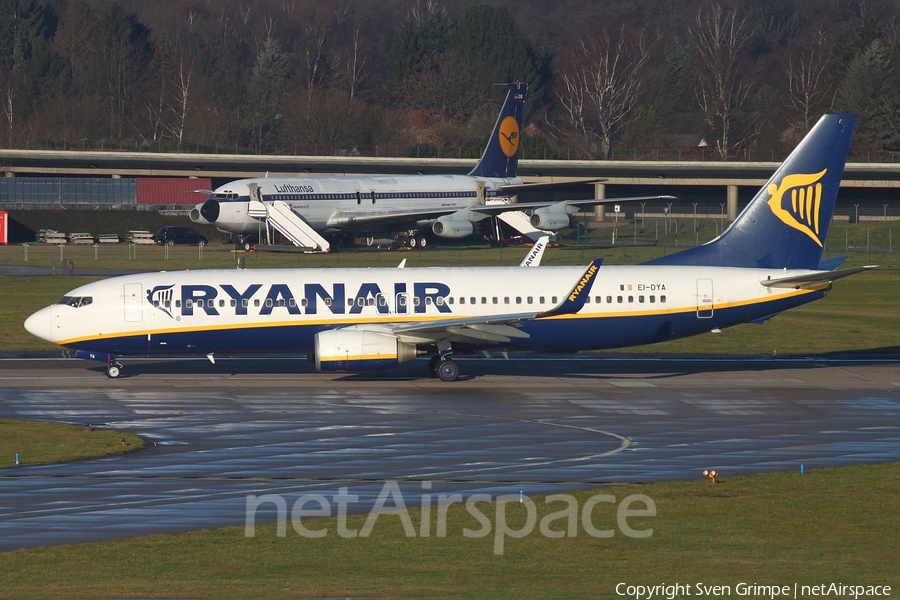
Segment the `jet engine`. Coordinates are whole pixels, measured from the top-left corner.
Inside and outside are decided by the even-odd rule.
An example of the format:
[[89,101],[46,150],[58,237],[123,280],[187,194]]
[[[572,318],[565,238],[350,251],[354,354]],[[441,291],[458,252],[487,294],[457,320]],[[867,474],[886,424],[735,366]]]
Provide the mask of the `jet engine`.
[[457,239],[469,236],[474,233],[474,224],[469,221],[456,220],[446,219],[442,217],[432,224],[432,230],[434,234],[440,237],[450,239]]
[[530,219],[531,225],[537,229],[553,231],[557,231],[570,226],[570,216],[564,212],[549,210],[545,207],[534,211]]
[[348,328],[320,332],[315,337],[315,360],[316,370],[320,372],[353,371],[383,371],[395,368],[401,363],[416,359],[417,353],[415,345],[402,342],[396,337],[388,334],[365,330]]

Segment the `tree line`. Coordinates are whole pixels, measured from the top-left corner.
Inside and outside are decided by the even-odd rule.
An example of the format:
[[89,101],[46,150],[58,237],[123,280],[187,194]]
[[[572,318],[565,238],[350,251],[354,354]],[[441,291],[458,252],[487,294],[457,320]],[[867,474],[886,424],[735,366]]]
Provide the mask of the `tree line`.
[[721,159],[768,159],[788,152],[822,113],[835,110],[860,113],[854,151],[879,156],[900,150],[900,5],[892,0],[611,0],[607,2],[536,0],[337,0],[327,3],[309,0],[0,0],[0,147],[302,154],[343,154],[478,157],[504,94],[502,83],[519,79],[530,83],[523,146],[526,158],[622,158],[701,154]]

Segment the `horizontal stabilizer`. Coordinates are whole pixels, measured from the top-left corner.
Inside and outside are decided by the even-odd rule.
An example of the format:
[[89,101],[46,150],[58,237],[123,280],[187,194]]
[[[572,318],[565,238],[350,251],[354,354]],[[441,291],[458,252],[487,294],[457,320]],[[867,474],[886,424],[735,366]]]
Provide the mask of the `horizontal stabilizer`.
[[877,265],[871,265],[830,271],[821,271],[782,278],[765,280],[760,283],[766,287],[787,288],[800,289],[817,286],[823,284],[858,273],[872,269],[877,268]]

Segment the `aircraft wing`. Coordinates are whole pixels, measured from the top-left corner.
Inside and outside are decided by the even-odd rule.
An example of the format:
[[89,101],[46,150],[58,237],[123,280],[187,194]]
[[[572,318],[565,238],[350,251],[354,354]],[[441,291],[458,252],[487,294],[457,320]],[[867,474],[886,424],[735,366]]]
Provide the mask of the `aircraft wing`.
[[511,184],[498,186],[500,190],[505,193],[515,194],[523,191],[540,190],[544,190],[555,187],[561,187],[573,185],[601,183],[609,180],[605,178],[597,178],[595,179],[589,179],[570,181],[536,182],[531,183]]
[[521,211],[548,207],[557,205],[563,208],[567,206],[578,207],[584,207],[631,202],[654,201],[675,201],[677,197],[669,195],[660,195],[658,196],[644,196],[598,199],[585,199],[521,203],[509,204],[481,205],[469,207],[469,211],[493,215],[511,210]]
[[877,268],[876,264],[867,266],[855,267],[830,271],[819,271],[797,276],[793,276],[776,279],[770,279],[759,282],[764,286],[769,287],[801,289],[815,287],[841,278],[872,269]]
[[412,323],[404,323],[388,326],[389,331],[402,339],[417,343],[437,342],[441,340],[464,341],[471,343],[507,343],[513,338],[527,338],[528,334],[519,329],[523,321],[535,320],[576,313],[584,306],[591,283],[598,272],[603,259],[594,259],[569,292],[558,305],[547,311],[502,314],[482,317],[477,316]]
[[386,224],[434,219],[442,216],[459,212],[468,212],[482,215],[486,217],[510,211],[519,211],[558,206],[562,212],[568,207],[586,207],[627,202],[656,201],[665,201],[676,200],[675,196],[662,195],[599,199],[585,199],[507,204],[502,203],[457,207],[422,209],[390,209],[338,210],[328,219],[327,226],[336,230],[362,225]]
[[451,207],[446,208],[414,209],[353,210],[338,210],[328,219],[327,226],[336,229],[350,228],[358,225],[387,224],[435,219],[441,216],[458,212],[467,208]]

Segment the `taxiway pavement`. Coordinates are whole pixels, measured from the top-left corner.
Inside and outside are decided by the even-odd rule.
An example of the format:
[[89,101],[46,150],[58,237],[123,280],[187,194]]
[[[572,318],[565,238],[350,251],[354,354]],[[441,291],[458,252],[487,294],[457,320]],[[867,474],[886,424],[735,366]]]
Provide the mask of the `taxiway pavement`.
[[[716,468],[724,477],[759,472],[805,469],[900,460],[900,357],[714,357],[605,355],[576,357],[534,356],[509,360],[461,359],[464,379],[450,384],[426,377],[424,360],[379,376],[317,374],[303,359],[220,359],[214,366],[205,361],[128,360],[122,378],[107,380],[99,363],[45,358],[0,360],[0,418],[44,420],[130,430],[146,438],[149,448],[129,455],[57,465],[27,466],[0,470],[0,551],[244,524],[248,495],[278,494],[290,505],[305,492],[332,496],[342,487],[360,497],[356,512],[368,510],[386,481],[398,481],[408,504],[417,505],[421,493],[539,494],[618,483],[693,479],[705,468]],[[257,522],[275,519],[274,505],[257,511]]]

